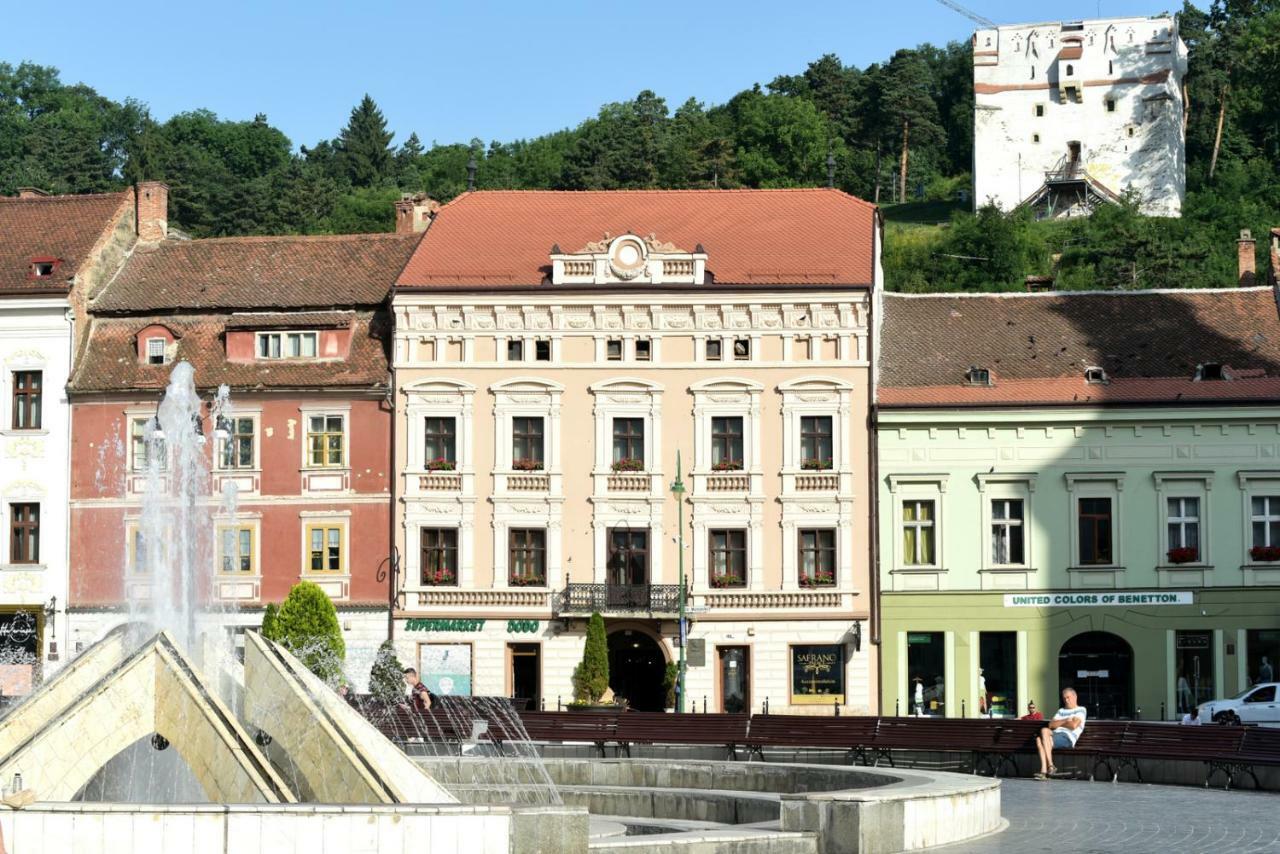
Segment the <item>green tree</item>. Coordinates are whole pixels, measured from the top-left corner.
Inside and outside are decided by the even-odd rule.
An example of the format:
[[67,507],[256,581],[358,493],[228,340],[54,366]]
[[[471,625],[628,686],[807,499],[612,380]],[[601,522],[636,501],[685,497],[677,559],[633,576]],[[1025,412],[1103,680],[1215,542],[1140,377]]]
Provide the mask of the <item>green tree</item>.
[[280,635],[277,621],[279,609],[277,605],[273,603],[268,603],[264,611],[260,632],[263,637],[269,640],[276,641],[280,641]]
[[894,144],[899,152],[899,201],[905,201],[908,196],[909,156],[913,146],[917,149],[927,149],[940,144],[944,139],[937,102],[934,97],[933,81],[929,66],[919,51],[905,49],[897,51],[884,70],[879,97],[879,108],[888,121],[885,128],[886,142]]
[[275,623],[279,641],[316,675],[328,683],[340,679],[346,650],[333,603],[318,585],[308,581],[300,581],[291,590],[279,610]]
[[757,88],[736,95],[722,111],[733,128],[735,178],[741,185],[749,187],[780,187],[813,186],[825,183],[825,159],[831,142],[838,157],[843,154],[843,141],[834,141],[826,121],[812,102],[779,94],[765,94]]
[[582,660],[575,669],[572,678],[576,702],[582,704],[597,704],[609,688],[609,671],[607,639],[603,617],[598,612],[592,614],[588,623]]
[[356,187],[369,187],[382,184],[394,175],[394,158],[390,144],[394,134],[388,130],[384,116],[372,98],[367,93],[352,111],[347,125],[340,132],[336,146],[339,161],[352,185]]
[[405,694],[405,684],[403,680],[403,667],[396,654],[394,643],[388,639],[381,644],[377,652],[371,671],[369,683],[369,692],[375,701],[385,704],[391,704],[403,701]]

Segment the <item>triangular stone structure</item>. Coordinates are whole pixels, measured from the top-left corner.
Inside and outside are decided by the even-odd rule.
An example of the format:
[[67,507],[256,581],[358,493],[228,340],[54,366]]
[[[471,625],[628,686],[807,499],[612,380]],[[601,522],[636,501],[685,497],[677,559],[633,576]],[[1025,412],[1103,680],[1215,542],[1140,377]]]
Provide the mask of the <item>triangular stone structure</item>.
[[0,729],[0,779],[10,780],[17,772],[40,801],[69,801],[119,752],[152,734],[162,737],[182,756],[211,801],[227,803],[293,803],[298,799],[234,716],[210,689],[167,633],[159,633],[132,652],[127,652],[127,631],[117,629],[85,652],[5,719]]
[[244,720],[271,738],[272,749],[279,749],[299,774],[295,786],[307,799],[325,803],[418,803],[451,804],[459,801],[280,645],[264,639],[258,632],[245,634],[245,669]]

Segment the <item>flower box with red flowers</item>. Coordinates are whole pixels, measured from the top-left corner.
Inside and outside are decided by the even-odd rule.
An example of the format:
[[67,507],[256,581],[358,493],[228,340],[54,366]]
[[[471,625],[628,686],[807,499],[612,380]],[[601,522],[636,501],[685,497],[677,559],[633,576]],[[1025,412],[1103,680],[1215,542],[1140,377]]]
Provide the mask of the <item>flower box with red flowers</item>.
[[1179,564],[1192,563],[1198,561],[1199,557],[1198,548],[1194,547],[1177,547],[1169,550],[1167,554],[1168,561],[1172,564]]
[[452,570],[444,569],[440,569],[432,571],[425,571],[423,578],[423,584],[427,586],[450,586],[456,584],[456,575]]
[[436,458],[427,462],[425,467],[427,471],[435,472],[444,471],[454,471],[456,467],[455,462],[442,458]]
[[518,471],[542,471],[544,462],[536,460],[513,460],[513,470]]
[[545,578],[538,576],[512,576],[509,580],[509,584],[516,587],[533,586],[545,586]]
[[831,470],[832,466],[832,459],[815,459],[804,459],[801,466],[802,470],[819,471]]
[[744,586],[744,580],[739,576],[728,574],[712,575],[709,582],[713,588],[731,588]]
[[716,472],[739,471],[743,469],[743,465],[741,461],[727,460],[723,460],[712,465],[711,470]]
[[645,467],[643,459],[628,458],[625,458],[612,462],[612,472],[643,472]]
[[1250,556],[1254,561],[1261,562],[1273,562],[1280,561],[1280,546],[1253,546],[1250,551]]
[[834,586],[835,582],[834,573],[829,571],[818,571],[809,575],[802,575],[799,580],[799,583],[802,588],[808,588],[829,587]]

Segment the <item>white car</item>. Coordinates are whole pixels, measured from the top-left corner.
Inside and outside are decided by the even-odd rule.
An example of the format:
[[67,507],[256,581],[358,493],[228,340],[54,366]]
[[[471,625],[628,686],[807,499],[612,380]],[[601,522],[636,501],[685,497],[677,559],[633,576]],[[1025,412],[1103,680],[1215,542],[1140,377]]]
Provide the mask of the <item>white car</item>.
[[1254,685],[1231,698],[1214,700],[1199,705],[1199,719],[1204,723],[1225,723],[1280,724],[1280,703],[1277,699],[1280,694],[1280,683],[1270,682]]

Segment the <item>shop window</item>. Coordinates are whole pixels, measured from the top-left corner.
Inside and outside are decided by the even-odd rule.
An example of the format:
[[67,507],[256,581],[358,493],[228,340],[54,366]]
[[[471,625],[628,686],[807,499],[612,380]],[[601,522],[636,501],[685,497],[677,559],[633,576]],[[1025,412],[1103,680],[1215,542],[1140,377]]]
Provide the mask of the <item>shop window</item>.
[[421,528],[420,533],[420,575],[422,586],[452,586],[457,584],[458,574],[458,530],[451,528]]
[[1022,499],[1001,499],[991,500],[991,559],[993,564],[998,566],[1021,565],[1026,564],[1025,551],[1024,503]]
[[40,429],[42,425],[42,398],[43,376],[41,371],[17,371],[12,374],[12,429],[17,430],[31,430]]
[[711,462],[714,470],[741,470],[744,466],[743,440],[744,428],[744,419],[740,417],[712,417],[711,422]]
[[308,417],[308,463],[314,467],[342,467],[345,462],[345,416],[337,414],[315,414]]
[[541,586],[546,584],[546,533],[544,529],[511,529],[508,533],[509,563],[509,584],[516,586]]
[[822,705],[845,704],[845,673],[844,646],[840,644],[819,645],[791,645],[790,650],[791,684],[790,689],[790,700],[792,705]]
[[1176,675],[1175,691],[1177,712],[1183,715],[1202,703],[1214,699],[1216,693],[1215,684],[1213,644],[1213,631],[1176,631],[1175,637]]
[[1108,497],[1078,498],[1077,522],[1079,549],[1079,560],[1081,565],[1108,565],[1113,563],[1112,532],[1112,500]]
[[425,467],[429,470],[443,470],[452,471],[456,466],[456,452],[457,438],[456,419],[452,417],[425,417],[423,421],[424,449]]
[[607,571],[609,584],[620,586],[636,586],[648,584],[648,531],[625,528],[613,528],[608,531],[608,540]]
[[907,632],[907,694],[910,713],[916,716],[943,716],[945,712],[945,644],[943,632]]
[[936,555],[935,502],[931,500],[904,500],[902,504],[902,522],[903,564],[907,566],[932,566],[936,564]]
[[979,671],[977,675],[977,701],[979,714],[994,717],[1018,717],[1017,648],[1017,632],[982,632],[979,636]]
[[1246,679],[1249,684],[1270,683],[1276,680],[1276,664],[1280,659],[1280,630],[1266,629],[1262,630],[1249,630],[1246,635]]
[[714,588],[741,588],[747,585],[746,531],[738,528],[733,530],[712,530],[708,532],[709,554],[709,585]]
[[751,709],[750,687],[750,648],[741,646],[718,647],[720,679],[720,709],[722,713],[739,714]]

